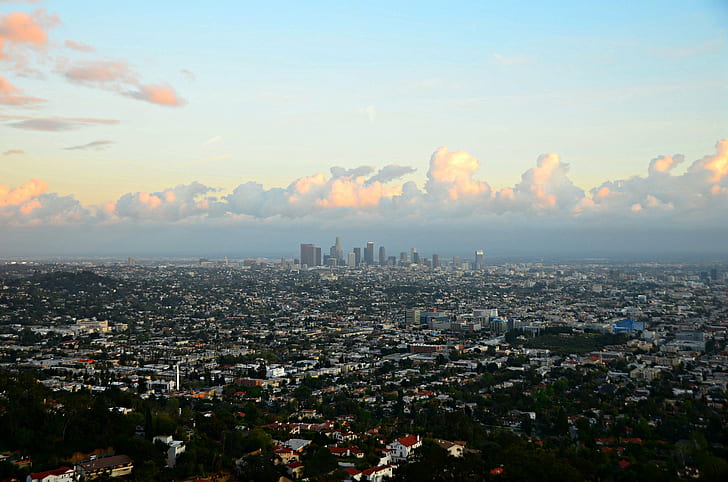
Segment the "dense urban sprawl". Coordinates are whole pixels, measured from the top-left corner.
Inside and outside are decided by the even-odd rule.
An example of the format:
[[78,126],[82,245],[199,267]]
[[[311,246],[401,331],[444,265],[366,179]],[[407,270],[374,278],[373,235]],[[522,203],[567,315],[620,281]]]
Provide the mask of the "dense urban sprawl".
[[471,263],[391,263],[386,266],[319,266],[309,269],[293,260],[197,261],[131,261],[125,262],[4,262],[0,267],[0,479],[69,481],[117,476],[135,480],[361,480],[725,480],[728,474],[726,425],[728,294],[725,265],[585,262]]

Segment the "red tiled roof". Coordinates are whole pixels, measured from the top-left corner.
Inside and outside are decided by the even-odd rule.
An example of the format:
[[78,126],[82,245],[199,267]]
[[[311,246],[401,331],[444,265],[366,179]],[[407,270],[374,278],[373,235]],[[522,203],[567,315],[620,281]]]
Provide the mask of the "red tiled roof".
[[396,440],[405,447],[410,447],[418,443],[420,439],[416,436],[412,435],[407,435]]
[[386,465],[385,465],[374,467],[369,468],[362,471],[363,474],[368,476],[386,469],[392,466],[388,464]]
[[49,476],[56,476],[64,474],[73,469],[63,466],[56,469],[46,471],[37,473],[31,473],[30,475],[31,479],[42,479]]

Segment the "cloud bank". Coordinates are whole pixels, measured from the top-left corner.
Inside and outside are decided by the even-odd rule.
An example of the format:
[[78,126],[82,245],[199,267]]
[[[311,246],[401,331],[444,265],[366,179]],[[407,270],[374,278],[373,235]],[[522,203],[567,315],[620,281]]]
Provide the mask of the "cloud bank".
[[[226,195],[218,196],[219,189],[196,182],[152,192],[130,192],[97,208],[83,207],[73,197],[48,194],[48,185],[38,178],[16,188],[0,186],[0,222],[6,225],[25,225],[45,222],[93,224],[126,223],[243,223],[256,220],[272,223],[296,219],[358,224],[362,219],[398,222],[405,220],[481,222],[499,218],[522,222],[576,223],[585,225],[670,223],[678,225],[709,225],[728,218],[728,138],[716,143],[716,152],[694,161],[680,175],[672,172],[686,160],[680,155],[660,156],[647,163],[646,175],[604,182],[586,192],[568,178],[569,166],[555,153],[542,154],[515,185],[497,190],[475,176],[481,163],[467,152],[440,147],[431,156],[423,188],[411,181],[401,182],[401,178],[416,171],[414,167],[391,164],[380,168],[366,166],[350,169],[331,167],[328,175],[321,172],[295,179],[285,188],[267,188],[256,182],[241,183]],[[111,141],[95,141],[72,149],[104,148]]]

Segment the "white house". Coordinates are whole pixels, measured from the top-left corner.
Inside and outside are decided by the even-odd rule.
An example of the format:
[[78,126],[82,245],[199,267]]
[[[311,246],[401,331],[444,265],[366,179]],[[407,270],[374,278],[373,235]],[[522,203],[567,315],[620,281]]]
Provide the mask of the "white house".
[[391,450],[391,454],[393,461],[397,462],[406,461],[415,449],[419,448],[422,444],[422,440],[419,435],[407,435],[397,439],[393,442],[387,445],[387,448]]
[[63,466],[56,469],[43,472],[33,473],[29,474],[26,478],[26,482],[74,482],[76,479],[76,471],[71,468]]

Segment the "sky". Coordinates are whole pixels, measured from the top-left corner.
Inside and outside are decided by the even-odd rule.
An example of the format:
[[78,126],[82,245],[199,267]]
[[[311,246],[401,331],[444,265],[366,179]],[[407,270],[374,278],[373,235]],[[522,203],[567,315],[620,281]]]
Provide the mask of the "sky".
[[482,249],[493,255],[528,254],[600,255],[674,253],[728,255],[728,4],[725,0],[592,2],[426,2],[344,2],[0,1],[0,256],[184,255],[195,256],[295,255],[301,241],[328,246],[341,234],[346,250],[372,240],[397,250],[415,247],[454,256]]

